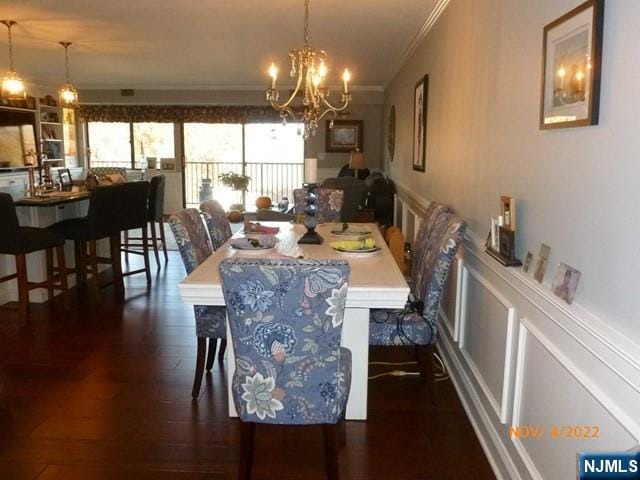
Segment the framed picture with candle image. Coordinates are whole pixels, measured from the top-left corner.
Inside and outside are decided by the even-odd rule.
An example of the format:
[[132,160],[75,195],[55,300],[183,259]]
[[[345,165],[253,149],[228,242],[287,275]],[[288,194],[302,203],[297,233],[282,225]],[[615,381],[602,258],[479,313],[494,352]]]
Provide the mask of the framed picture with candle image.
[[341,152],[348,153],[357,150],[363,152],[363,120],[326,120],[326,152]]
[[547,129],[594,125],[598,124],[603,30],[604,0],[589,0],[544,27],[543,42],[542,79],[540,117],[540,129]]
[[427,121],[428,87],[428,75],[426,75],[416,83],[414,93],[414,118],[413,141],[413,170],[425,172],[426,168],[426,143]]

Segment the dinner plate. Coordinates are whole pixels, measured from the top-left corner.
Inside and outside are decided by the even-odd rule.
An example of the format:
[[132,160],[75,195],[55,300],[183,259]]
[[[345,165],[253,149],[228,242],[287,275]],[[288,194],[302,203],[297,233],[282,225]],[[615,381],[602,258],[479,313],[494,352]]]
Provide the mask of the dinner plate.
[[338,248],[334,248],[334,250],[343,253],[365,254],[372,254],[381,251],[380,247],[376,246],[376,247],[365,249],[358,249]]
[[248,247],[238,246],[232,244],[231,247],[239,252],[254,253],[262,252],[271,250],[275,248],[275,245],[271,246]]
[[370,235],[372,232],[369,230],[357,230],[347,229],[345,230],[331,230],[330,233],[337,236],[363,236]]

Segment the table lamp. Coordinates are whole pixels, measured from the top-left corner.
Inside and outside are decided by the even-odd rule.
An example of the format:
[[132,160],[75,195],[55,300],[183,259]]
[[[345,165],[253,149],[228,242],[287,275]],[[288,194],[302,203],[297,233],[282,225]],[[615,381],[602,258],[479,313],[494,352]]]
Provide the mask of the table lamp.
[[357,150],[351,152],[349,167],[350,169],[354,170],[354,174],[355,178],[358,178],[358,170],[364,168],[364,157],[363,153]]

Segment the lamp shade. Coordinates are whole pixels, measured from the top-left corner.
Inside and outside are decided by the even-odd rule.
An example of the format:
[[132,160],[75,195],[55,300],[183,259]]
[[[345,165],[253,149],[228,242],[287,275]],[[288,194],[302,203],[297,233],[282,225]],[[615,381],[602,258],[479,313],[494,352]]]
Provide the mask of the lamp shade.
[[304,169],[304,181],[307,183],[317,183],[317,158],[305,158]]
[[364,167],[364,156],[362,152],[356,151],[352,151],[351,154],[349,168],[354,170],[363,169]]

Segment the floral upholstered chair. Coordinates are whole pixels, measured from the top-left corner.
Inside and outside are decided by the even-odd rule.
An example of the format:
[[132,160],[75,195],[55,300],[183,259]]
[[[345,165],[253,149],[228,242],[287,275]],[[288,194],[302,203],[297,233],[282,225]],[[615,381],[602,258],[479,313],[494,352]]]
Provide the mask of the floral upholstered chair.
[[[344,191],[339,189],[325,188],[316,188],[314,192],[317,198],[315,203],[316,209],[316,216],[317,223],[335,222],[339,222],[341,218],[341,214],[344,200]],[[299,214],[304,213],[307,203],[306,199],[307,189],[294,189],[294,213]]]
[[236,361],[236,370],[232,381],[233,399],[242,423],[242,454],[239,478],[250,478],[255,423],[301,425],[324,424],[326,466],[329,478],[337,478],[337,422],[343,418],[351,381],[351,352],[340,345],[350,266],[346,261],[329,260],[247,259],[227,259],[221,263],[220,270]]
[[[226,346],[226,309],[222,306],[207,306],[195,305],[194,309],[196,325],[197,345],[197,358],[196,369],[192,393],[193,399],[198,397],[205,367],[205,359],[207,351],[207,337],[209,340],[209,350],[205,368],[210,371],[213,365],[218,339],[221,339],[218,359],[222,362]],[[170,217],[169,224],[179,249],[187,274],[191,273],[199,265],[211,255],[212,251],[211,243],[200,213],[195,209],[191,208],[178,212]]]
[[230,223],[221,205],[215,200],[209,200],[200,204],[200,210],[208,215],[204,216],[207,229],[208,227],[214,251],[216,250],[232,237],[232,232]]
[[[441,296],[452,262],[461,243],[466,229],[466,223],[445,207],[437,207],[425,217],[418,234],[424,236],[415,240],[419,248],[412,264],[412,296],[417,300],[403,310],[371,309],[369,341],[370,345],[386,346],[403,345],[415,346],[424,376],[426,381],[433,380],[433,349],[438,337],[437,323]],[[434,396],[434,382],[430,381],[430,395]]]

